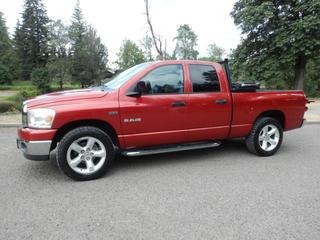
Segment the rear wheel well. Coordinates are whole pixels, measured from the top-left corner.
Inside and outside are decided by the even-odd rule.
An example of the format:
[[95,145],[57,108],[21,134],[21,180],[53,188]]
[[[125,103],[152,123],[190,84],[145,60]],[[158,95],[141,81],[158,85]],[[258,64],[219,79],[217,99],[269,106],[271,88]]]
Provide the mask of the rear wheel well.
[[263,117],[270,117],[274,119],[278,120],[284,130],[285,126],[285,117],[284,113],[278,110],[268,110],[270,111],[261,112],[263,113],[259,114],[255,120],[255,122],[259,119]]
[[51,150],[55,149],[57,145],[58,142],[60,142],[64,135],[68,133],[70,131],[78,127],[87,126],[95,127],[100,129],[106,133],[107,134],[108,134],[112,141],[115,146],[119,146],[119,143],[117,135],[115,130],[110,124],[106,122],[101,120],[87,119],[88,120],[83,120],[75,121],[68,123],[59,128],[53,139],[51,146]]

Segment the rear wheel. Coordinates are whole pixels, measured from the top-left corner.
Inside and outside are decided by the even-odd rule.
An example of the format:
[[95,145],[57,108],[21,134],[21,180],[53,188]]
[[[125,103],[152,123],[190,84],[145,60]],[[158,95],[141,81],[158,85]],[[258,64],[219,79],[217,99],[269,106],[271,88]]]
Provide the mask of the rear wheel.
[[283,135],[283,129],[280,123],[276,119],[268,117],[264,117],[257,120],[254,125],[250,134],[246,139],[246,144],[249,151],[258,155],[263,156],[270,156],[277,152],[280,147],[282,143]]
[[114,147],[112,142],[108,135],[107,135],[100,129],[93,127],[79,127],[67,133],[62,139],[59,145],[57,153],[57,161],[60,168],[66,175],[76,180],[89,180],[98,178],[104,175],[114,159]]

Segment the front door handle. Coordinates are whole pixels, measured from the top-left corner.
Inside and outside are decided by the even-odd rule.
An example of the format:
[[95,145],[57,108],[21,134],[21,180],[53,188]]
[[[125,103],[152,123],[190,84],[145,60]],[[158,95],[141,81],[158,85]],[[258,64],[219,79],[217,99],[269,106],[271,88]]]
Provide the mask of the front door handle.
[[186,103],[184,102],[173,102],[171,105],[174,107],[181,107],[186,105]]
[[227,103],[227,99],[218,99],[214,102],[217,104],[226,104]]

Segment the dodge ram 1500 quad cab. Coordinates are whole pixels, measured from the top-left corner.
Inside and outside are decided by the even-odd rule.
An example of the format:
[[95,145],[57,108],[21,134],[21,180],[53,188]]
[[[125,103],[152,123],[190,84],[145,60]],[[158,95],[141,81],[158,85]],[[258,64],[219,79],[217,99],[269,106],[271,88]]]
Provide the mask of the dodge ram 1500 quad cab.
[[97,178],[104,175],[118,152],[127,156],[133,156],[214,147],[220,145],[221,140],[229,138],[244,138],[249,151],[261,156],[271,156],[280,148],[283,138],[283,132],[303,126],[307,100],[303,91],[258,91],[254,84],[231,83],[227,61],[217,63],[202,61],[177,60],[179,61],[159,61],[139,64],[121,73],[112,80],[100,87],[51,93],[24,102],[23,111],[23,125],[18,131],[17,145],[26,158],[33,160],[47,160],[51,151],[56,150],[56,159],[61,170],[70,177],[77,180],[87,180]]

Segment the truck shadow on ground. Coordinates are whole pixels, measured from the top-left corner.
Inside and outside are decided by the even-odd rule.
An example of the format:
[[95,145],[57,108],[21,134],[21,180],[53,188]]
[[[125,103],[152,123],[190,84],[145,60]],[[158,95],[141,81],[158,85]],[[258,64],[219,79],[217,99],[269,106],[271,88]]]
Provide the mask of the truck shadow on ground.
[[[237,140],[226,140],[221,146],[214,148],[203,149],[168,153],[144,156],[136,157],[125,157],[119,154],[116,158],[113,165],[105,177],[106,178],[119,174],[124,171],[133,171],[145,168],[156,168],[164,166],[167,167],[181,165],[187,166],[186,165],[201,161],[203,162],[210,161],[236,161],[235,156],[241,156],[246,158],[257,157],[251,154],[247,151],[243,140],[235,139]],[[59,169],[56,160],[55,154],[51,154],[50,159],[47,163],[38,163],[30,164],[30,162],[26,162],[30,177],[41,179],[56,179],[59,181],[64,181],[69,178],[64,175]]]
[[231,155],[238,154],[249,154],[246,149],[244,141],[240,140],[228,140],[224,141],[222,145],[218,147],[195,150],[190,150],[178,152],[167,153],[151,155],[135,157],[126,157],[119,154],[119,155],[115,161],[113,167],[109,170],[109,175],[126,169],[127,168],[153,168],[161,166],[166,165],[170,166],[183,164],[184,165],[198,161],[220,161],[222,156],[223,159],[230,158],[230,153]]

